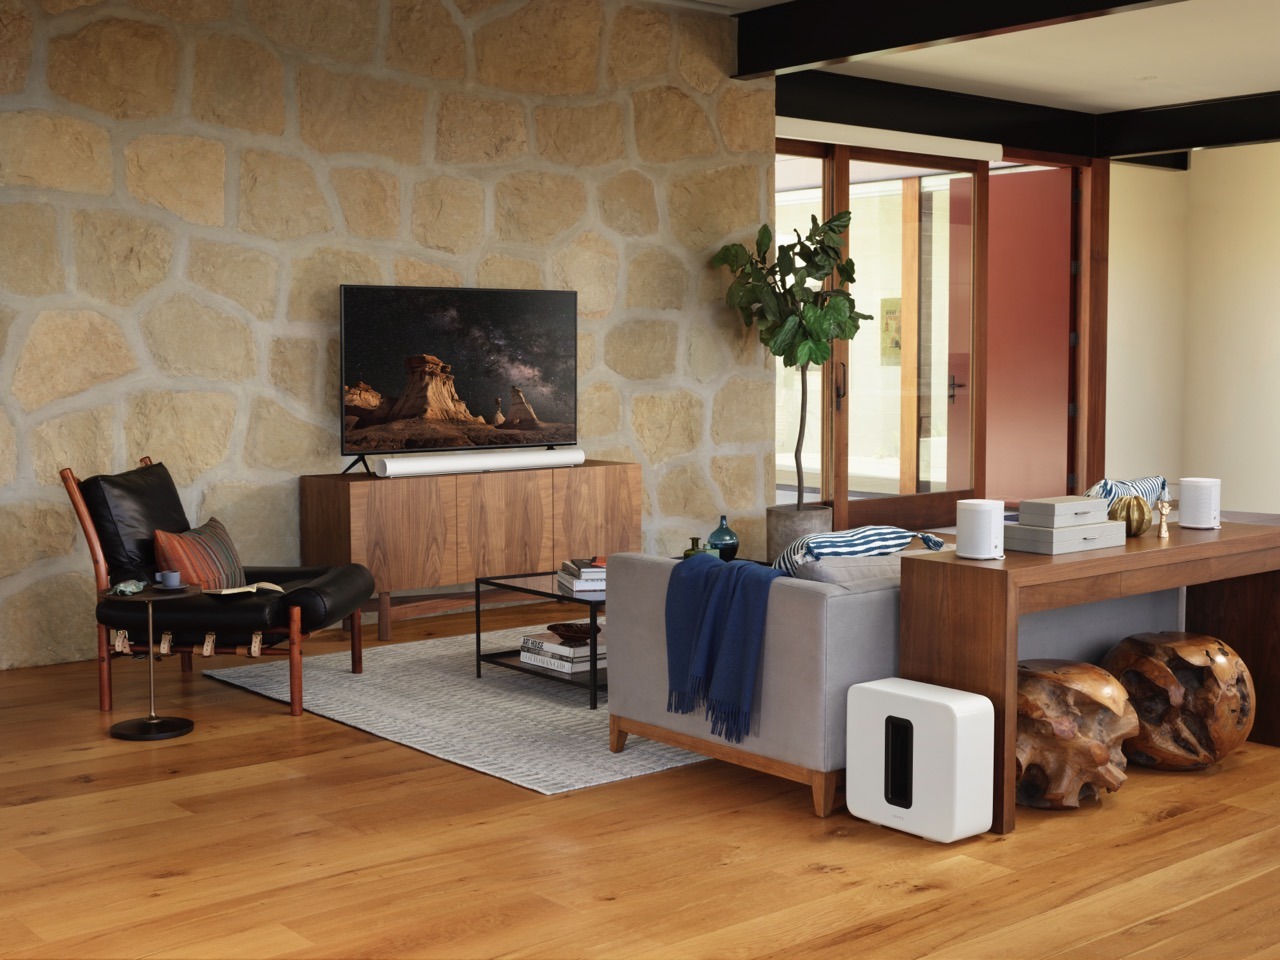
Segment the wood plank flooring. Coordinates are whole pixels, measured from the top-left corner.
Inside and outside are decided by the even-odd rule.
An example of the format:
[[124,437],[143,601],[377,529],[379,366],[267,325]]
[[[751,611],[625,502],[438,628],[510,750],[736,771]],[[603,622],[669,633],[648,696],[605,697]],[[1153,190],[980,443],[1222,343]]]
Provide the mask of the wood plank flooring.
[[[839,815],[813,818],[808,788],[714,761],[548,798],[317,717],[290,718],[286,706],[199,676],[200,667],[243,664],[232,658],[197,659],[197,673],[183,678],[175,660],[157,664],[158,711],[195,719],[192,736],[153,743],[116,742],[106,735],[112,721],[146,714],[145,663],[116,661],[116,713],[99,714],[92,662],[0,672],[0,957],[11,958],[652,958],[1143,958],[1280,958],[1280,750],[1249,743],[1208,771],[1180,774],[1131,769],[1129,782],[1102,803],[1067,812],[1020,810],[1016,832],[939,845]],[[391,642],[469,632],[470,614],[396,622]],[[524,605],[485,613],[491,628],[538,622],[538,608]],[[333,637],[317,637],[308,653],[342,649]]]

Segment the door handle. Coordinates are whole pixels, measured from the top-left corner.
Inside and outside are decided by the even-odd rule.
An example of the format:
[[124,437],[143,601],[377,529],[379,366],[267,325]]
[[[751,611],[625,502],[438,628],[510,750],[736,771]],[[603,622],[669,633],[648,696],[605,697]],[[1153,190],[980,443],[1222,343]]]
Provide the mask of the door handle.
[[953,374],[949,376],[948,391],[948,398],[950,403],[954,405],[956,398],[956,390],[965,388],[966,384],[957,382],[956,376]]
[[847,368],[845,362],[840,362],[841,376],[840,382],[834,385],[835,407],[836,411],[841,410],[841,401],[847,394]]

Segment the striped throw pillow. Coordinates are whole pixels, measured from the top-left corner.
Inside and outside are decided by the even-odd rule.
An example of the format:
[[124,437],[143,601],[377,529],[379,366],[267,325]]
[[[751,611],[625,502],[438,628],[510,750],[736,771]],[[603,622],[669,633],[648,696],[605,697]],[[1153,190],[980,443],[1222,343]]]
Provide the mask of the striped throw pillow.
[[178,570],[183,583],[197,585],[205,589],[219,589],[246,585],[243,568],[237,552],[223,524],[212,516],[205,524],[182,533],[172,533],[160,530],[155,530],[155,550],[159,570]]
[[944,544],[940,538],[924,533],[918,533],[891,526],[871,525],[838,532],[813,534],[797,539],[775,559],[773,566],[792,576],[805,564],[826,557],[883,556],[899,552],[909,545],[913,538],[920,537],[925,546],[932,550],[940,550]]
[[1154,508],[1156,502],[1170,499],[1166,481],[1163,476],[1156,475],[1127,481],[1103,479],[1087,490],[1085,496],[1107,500],[1109,505],[1121,497],[1134,495],[1141,496]]

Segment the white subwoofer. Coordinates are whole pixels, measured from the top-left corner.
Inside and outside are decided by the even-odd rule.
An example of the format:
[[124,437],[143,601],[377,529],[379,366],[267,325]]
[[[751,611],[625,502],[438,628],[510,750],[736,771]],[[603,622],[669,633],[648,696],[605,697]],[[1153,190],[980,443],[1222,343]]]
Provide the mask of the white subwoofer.
[[1001,559],[1004,555],[1004,504],[1002,500],[971,499],[957,501],[956,538],[956,556],[968,559]]
[[1221,480],[1214,478],[1181,478],[1179,500],[1179,525],[1186,528],[1205,529],[1216,529],[1220,527],[1220,506]]
[[853,685],[848,692],[846,802],[851,815],[946,844],[990,829],[993,809],[994,709],[990,699],[979,695],[897,677]]

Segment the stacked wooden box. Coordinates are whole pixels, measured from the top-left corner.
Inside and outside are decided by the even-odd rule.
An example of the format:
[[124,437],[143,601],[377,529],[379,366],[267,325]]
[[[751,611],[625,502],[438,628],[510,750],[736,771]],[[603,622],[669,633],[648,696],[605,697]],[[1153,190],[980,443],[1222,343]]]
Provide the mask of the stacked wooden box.
[[1108,502],[1103,499],[1079,496],[1056,497],[1024,500],[1020,503],[1018,521],[1005,523],[1004,540],[1006,550],[1055,555],[1124,545],[1126,534],[1124,522],[1108,520]]

